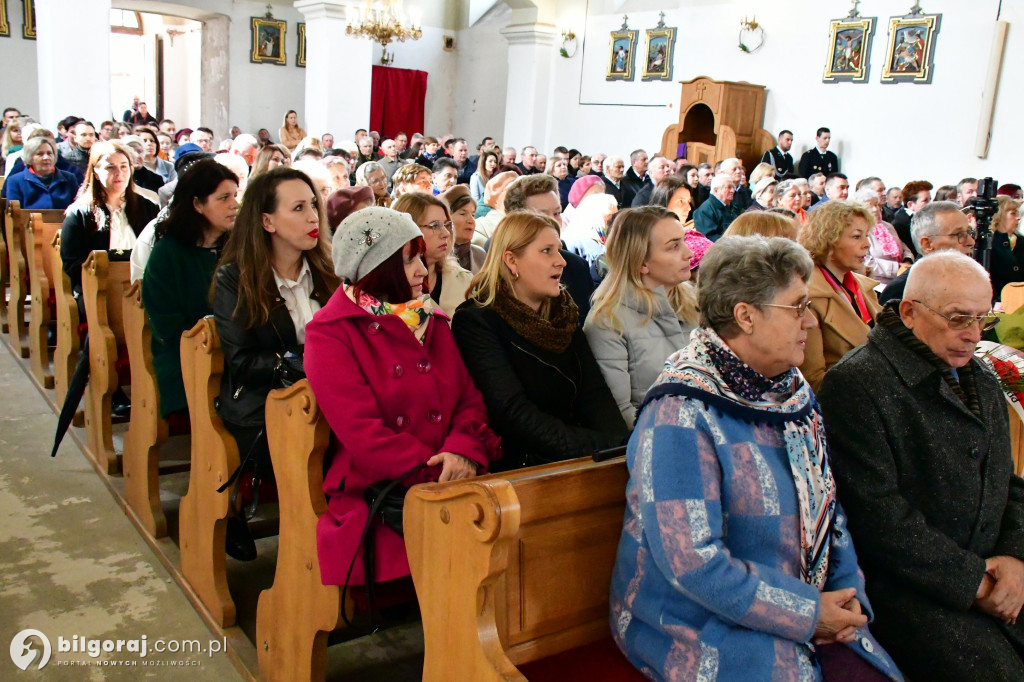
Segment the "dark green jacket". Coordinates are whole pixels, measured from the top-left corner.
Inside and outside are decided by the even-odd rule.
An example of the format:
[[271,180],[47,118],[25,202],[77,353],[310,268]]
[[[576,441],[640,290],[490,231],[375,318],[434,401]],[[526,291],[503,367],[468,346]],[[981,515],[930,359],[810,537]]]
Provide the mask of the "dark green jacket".
[[165,417],[172,412],[187,408],[180,359],[180,339],[182,334],[193,327],[203,317],[212,314],[209,293],[213,276],[219,257],[219,250],[184,244],[174,237],[167,236],[156,242],[146,266],[142,289],[142,301],[149,319],[152,336],[153,362],[159,391],[161,415]]
[[732,205],[727,206],[715,196],[711,195],[693,213],[694,224],[697,230],[713,241],[717,241],[738,215]]

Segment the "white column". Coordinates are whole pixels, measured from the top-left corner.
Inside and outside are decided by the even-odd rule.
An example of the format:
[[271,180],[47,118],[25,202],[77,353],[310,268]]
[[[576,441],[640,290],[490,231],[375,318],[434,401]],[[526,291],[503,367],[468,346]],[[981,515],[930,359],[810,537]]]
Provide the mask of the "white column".
[[332,133],[338,141],[350,139],[357,128],[369,128],[373,43],[367,39],[346,36],[345,5],[339,0],[297,0],[293,6],[302,13],[306,21],[306,57],[305,128],[310,134],[318,137],[327,132]]
[[[111,0],[77,0],[73,3],[46,1],[35,3],[38,77],[40,106],[38,114],[41,122],[56,133],[56,123],[66,116],[73,114],[92,121],[97,126],[113,114],[116,121],[131,103],[120,103],[120,111],[112,111],[110,84],[110,18]],[[14,3],[7,2],[8,9]]]
[[503,143],[520,149],[529,144],[541,149],[548,149],[546,124],[550,99],[549,95],[555,51],[554,44],[558,31],[554,25],[542,23],[508,25],[502,32],[508,42],[508,67],[505,123]]
[[[198,120],[188,120],[189,127],[205,126],[214,131],[214,144],[215,148],[219,141],[229,136],[230,122],[230,67],[229,38],[230,20],[227,15],[217,14],[204,19],[201,37],[200,100],[200,116]],[[185,127],[185,123],[178,123],[178,128]]]

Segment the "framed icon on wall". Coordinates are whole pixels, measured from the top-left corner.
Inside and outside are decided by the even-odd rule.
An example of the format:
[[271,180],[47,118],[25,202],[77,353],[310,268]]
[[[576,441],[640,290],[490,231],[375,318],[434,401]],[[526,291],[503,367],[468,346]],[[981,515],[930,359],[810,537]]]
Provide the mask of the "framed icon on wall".
[[645,30],[646,45],[642,73],[642,81],[659,80],[672,80],[674,47],[676,38],[676,28],[664,26],[664,13],[662,13],[657,28]]
[[297,30],[298,44],[296,60],[296,66],[304,68],[306,67],[306,23],[300,21],[297,25]]
[[260,17],[251,17],[251,47],[250,62],[255,63],[268,63],[286,65],[285,43],[286,22],[279,20]]
[[860,83],[866,82],[869,76],[869,60],[876,18],[848,17],[843,19],[833,20],[831,24],[829,48],[822,82],[830,83],[842,81]]
[[35,0],[23,0],[23,39],[36,40],[36,35]]
[[619,80],[630,81],[634,79],[635,50],[637,41],[638,31],[627,29],[625,22],[620,30],[611,32],[610,37],[610,52],[608,58],[608,69],[606,75],[606,80],[611,81]]
[[882,83],[912,82],[917,83],[931,83],[934,66],[934,48],[936,36],[942,15],[915,15],[889,18],[889,40],[881,79]]

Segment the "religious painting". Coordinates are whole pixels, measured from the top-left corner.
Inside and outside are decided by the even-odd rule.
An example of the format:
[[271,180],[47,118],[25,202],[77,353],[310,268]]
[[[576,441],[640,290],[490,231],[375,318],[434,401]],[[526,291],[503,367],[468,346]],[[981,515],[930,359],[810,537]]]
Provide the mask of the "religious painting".
[[306,24],[300,21],[297,25],[298,46],[296,60],[296,66],[304,68],[306,67]]
[[0,37],[10,37],[10,27],[7,16],[7,5],[6,0],[0,0]]
[[630,81],[634,79],[635,50],[637,41],[638,31],[629,29],[623,29],[611,32],[610,50],[606,80],[611,81],[617,80]]
[[849,17],[832,21],[829,44],[829,51],[823,78],[823,82],[829,83],[843,81],[859,83],[866,82],[869,74],[869,61],[875,18]]
[[658,28],[646,30],[646,48],[644,52],[644,62],[642,76],[642,81],[661,80],[672,80],[673,58],[676,33],[676,27],[665,27],[662,23]]
[[881,79],[882,83],[910,82],[915,83],[930,83],[932,79],[935,36],[938,31],[941,15],[920,15],[901,17],[891,17],[889,25],[889,40]]
[[254,63],[268,63],[286,65],[285,43],[286,22],[273,19],[258,17],[251,17],[251,48],[250,61]]
[[23,39],[36,40],[36,33],[35,0],[23,0]]

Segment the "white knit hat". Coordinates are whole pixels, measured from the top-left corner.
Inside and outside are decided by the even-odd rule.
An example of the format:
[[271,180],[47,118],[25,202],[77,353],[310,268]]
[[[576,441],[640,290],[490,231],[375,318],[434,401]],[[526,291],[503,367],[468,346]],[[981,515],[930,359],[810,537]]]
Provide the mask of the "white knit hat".
[[413,239],[422,237],[422,232],[409,214],[380,207],[369,207],[353,213],[343,220],[335,231],[332,242],[332,255],[335,272],[342,280],[355,284]]

